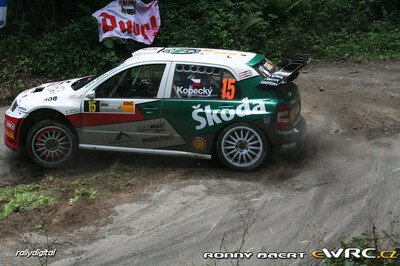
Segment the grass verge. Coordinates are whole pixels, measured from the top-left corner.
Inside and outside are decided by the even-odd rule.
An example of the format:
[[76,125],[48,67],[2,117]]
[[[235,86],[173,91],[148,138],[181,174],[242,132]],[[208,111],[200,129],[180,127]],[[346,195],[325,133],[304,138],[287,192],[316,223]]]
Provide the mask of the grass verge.
[[0,188],[0,220],[4,219],[12,213],[21,211],[26,210],[31,210],[54,204],[57,201],[54,197],[42,194],[43,189],[44,190],[43,186],[35,184],[30,184],[26,185],[20,185],[13,187]]

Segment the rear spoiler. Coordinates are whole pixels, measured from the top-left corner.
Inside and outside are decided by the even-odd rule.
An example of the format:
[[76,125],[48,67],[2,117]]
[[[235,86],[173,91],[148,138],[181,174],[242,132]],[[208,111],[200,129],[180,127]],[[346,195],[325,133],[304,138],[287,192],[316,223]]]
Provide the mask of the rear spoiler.
[[278,70],[274,72],[271,76],[264,79],[257,87],[271,89],[287,83],[292,81],[297,78],[300,69],[307,65],[311,59],[310,55],[306,54],[298,54],[291,59],[288,59],[283,61],[277,65]]

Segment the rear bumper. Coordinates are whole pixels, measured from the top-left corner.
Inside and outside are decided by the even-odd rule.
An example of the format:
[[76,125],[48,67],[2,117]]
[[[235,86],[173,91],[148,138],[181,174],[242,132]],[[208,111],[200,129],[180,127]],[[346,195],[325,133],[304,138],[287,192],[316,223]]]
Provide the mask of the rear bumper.
[[4,139],[5,145],[9,148],[13,150],[20,150],[20,131],[23,120],[23,119],[19,118],[15,118],[10,116],[6,114],[5,116],[4,123]]
[[278,157],[295,157],[303,150],[306,136],[306,121],[302,115],[299,121],[295,127],[288,131],[276,131],[272,134],[270,134],[271,141],[273,146],[274,155]]

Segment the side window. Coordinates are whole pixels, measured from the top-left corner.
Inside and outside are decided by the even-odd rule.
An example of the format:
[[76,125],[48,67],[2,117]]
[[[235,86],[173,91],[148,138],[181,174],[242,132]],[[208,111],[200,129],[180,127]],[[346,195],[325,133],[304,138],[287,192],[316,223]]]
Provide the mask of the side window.
[[226,99],[232,100],[232,99],[236,98],[236,80],[230,72],[224,69],[215,67],[195,65],[191,65],[177,64],[175,68],[171,94],[171,98],[203,98]]
[[165,68],[165,64],[155,64],[151,65],[146,65],[134,67],[123,71],[115,75],[99,85],[96,89],[96,97],[99,98],[156,98],[158,93],[161,81]]

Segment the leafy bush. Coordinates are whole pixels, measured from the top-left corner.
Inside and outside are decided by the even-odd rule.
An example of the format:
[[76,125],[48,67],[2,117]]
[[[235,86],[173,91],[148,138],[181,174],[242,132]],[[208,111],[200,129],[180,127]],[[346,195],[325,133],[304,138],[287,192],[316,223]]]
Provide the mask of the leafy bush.
[[9,215],[14,212],[19,212],[25,210],[30,210],[53,204],[56,200],[52,197],[40,194],[39,195],[39,191],[43,188],[39,185],[31,185],[20,185],[15,187],[5,188],[0,188],[0,220],[4,219]]
[[74,197],[69,200],[70,204],[78,202],[80,199],[85,198],[90,199],[94,199],[98,196],[98,192],[95,190],[84,187],[79,187],[74,190]]
[[[153,46],[186,46],[220,48],[261,52],[266,54],[271,58],[280,58],[290,56],[298,52],[307,52],[318,58],[400,59],[400,1],[396,0],[275,0],[243,1],[223,0],[219,1],[201,0],[196,1],[182,0],[159,0],[162,24],[160,31],[154,42]],[[132,52],[146,46],[130,40],[108,39],[102,43],[98,43],[98,30],[95,19],[91,17],[92,13],[107,4],[109,1],[70,0],[49,2],[44,0],[39,0],[27,8],[23,0],[17,0],[9,2],[7,27],[0,30],[0,82],[2,90],[8,90],[0,99],[7,99],[32,83],[27,81],[28,77],[45,77],[52,80],[99,73],[105,71],[128,57]]]

